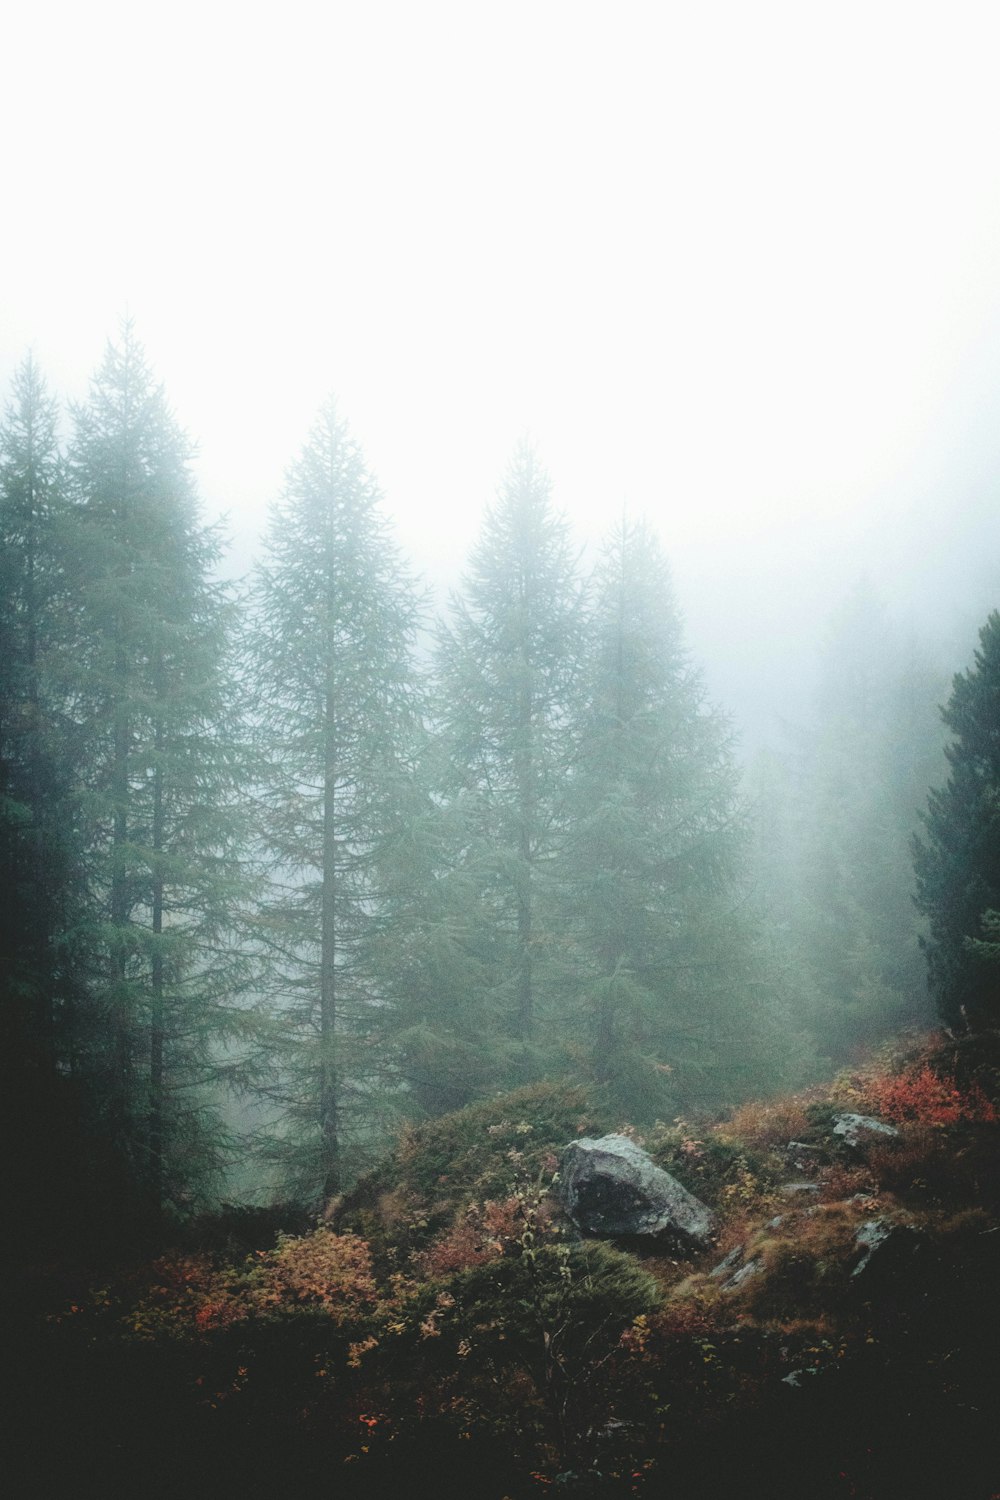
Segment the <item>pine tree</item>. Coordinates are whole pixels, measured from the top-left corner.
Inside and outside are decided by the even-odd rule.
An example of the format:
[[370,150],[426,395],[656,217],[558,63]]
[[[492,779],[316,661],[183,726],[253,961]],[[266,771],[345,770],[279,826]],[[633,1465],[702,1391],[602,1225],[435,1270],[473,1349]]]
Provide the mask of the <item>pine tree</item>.
[[950,1026],[977,1029],[996,1025],[1000,1017],[1000,782],[1000,613],[992,612],[981,630],[973,668],[955,676],[942,719],[953,737],[945,751],[951,774],[944,786],[931,791],[923,821],[926,834],[913,840],[918,906],[927,919],[929,931],[924,942],[930,985],[943,1020]]
[[61,587],[60,524],[64,505],[57,435],[58,411],[30,355],[16,374],[6,422],[0,434],[0,856],[4,894],[0,923],[0,969],[6,1002],[4,1057],[51,1074],[56,1062],[57,945],[62,924],[62,888],[68,865],[67,830],[68,787],[58,756],[55,710],[48,669],[57,633],[57,599]]
[[128,322],[119,344],[109,344],[86,404],[76,409],[71,464],[76,503],[79,556],[71,580],[79,638],[72,706],[79,725],[93,945],[98,965],[92,983],[91,1066],[102,1073],[109,1125],[126,1175],[156,1205],[190,1191],[198,1162],[211,1162],[213,1123],[205,1092],[229,1038],[245,1029],[247,1017],[239,999],[243,965],[232,943],[232,923],[242,887],[239,819],[234,801],[239,769],[228,684],[229,604],[211,574],[221,552],[218,533],[200,522],[190,464],[191,448],[173,418]]
[[560,836],[559,809],[568,760],[568,714],[578,668],[581,622],[580,593],[566,523],[552,510],[549,480],[529,445],[517,448],[474,552],[449,626],[442,629],[437,661],[444,768],[442,789],[460,816],[463,844],[459,865],[467,894],[467,950],[481,977],[466,1014],[484,1043],[494,1038],[494,1081],[512,1081],[538,1066],[538,1048],[547,1045],[545,999],[549,995],[554,937],[546,926],[547,883]]
[[574,758],[564,803],[565,837],[560,863],[566,931],[572,943],[570,1023],[585,1040],[588,1069],[632,1115],[652,1118],[666,1110],[729,1101],[764,1081],[772,1070],[766,1056],[779,1034],[767,1007],[767,974],[759,959],[743,881],[747,831],[728,722],[707,703],[703,682],[688,658],[669,571],[655,536],[646,525],[623,520],[604,548],[593,583],[585,672],[573,716]]
[[287,1107],[292,1160],[303,1180],[328,1198],[337,1193],[385,1104],[385,998],[367,957],[384,895],[380,887],[381,862],[400,839],[409,805],[412,746],[420,713],[410,657],[418,610],[379,509],[380,493],[356,443],[331,401],[321,412],[274,508],[253,596],[247,663],[257,694],[263,841],[272,864],[272,894],[263,918],[283,1049],[277,1088]]
[[57,436],[58,411],[31,356],[18,369],[0,438],[0,889],[0,1106],[8,1138],[20,1140],[19,1148],[5,1153],[3,1200],[41,1235],[51,1231],[60,1214],[77,1208],[85,1154],[74,1043],[81,952],[73,937],[81,915],[78,820],[62,685],[68,645],[65,629],[65,562],[72,549]]

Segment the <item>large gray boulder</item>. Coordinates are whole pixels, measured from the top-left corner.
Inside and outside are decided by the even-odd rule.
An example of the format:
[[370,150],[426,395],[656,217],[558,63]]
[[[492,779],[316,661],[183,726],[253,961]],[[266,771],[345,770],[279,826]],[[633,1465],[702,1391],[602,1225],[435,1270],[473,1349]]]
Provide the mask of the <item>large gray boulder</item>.
[[640,1238],[687,1250],[703,1248],[711,1240],[715,1221],[711,1210],[653,1162],[648,1153],[625,1135],[608,1135],[598,1139],[582,1138],[565,1147],[560,1168],[560,1193],[568,1216],[583,1233],[603,1238],[620,1239]]

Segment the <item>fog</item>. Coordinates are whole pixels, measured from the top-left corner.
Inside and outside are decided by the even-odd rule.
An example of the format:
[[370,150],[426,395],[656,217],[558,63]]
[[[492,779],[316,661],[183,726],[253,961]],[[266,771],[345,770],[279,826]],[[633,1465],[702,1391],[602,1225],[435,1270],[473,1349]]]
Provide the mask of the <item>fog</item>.
[[104,3],[24,7],[9,28],[8,55],[19,60],[0,103],[7,156],[0,374],[3,383],[29,346],[59,393],[81,399],[105,341],[128,311],[199,454],[205,510],[228,515],[237,571],[251,561],[260,520],[323,399],[334,390],[382,485],[405,551],[439,591],[455,577],[515,440],[530,432],[584,546],[626,506],[656,523],[673,566],[694,652],[752,743],[802,694],[810,644],[835,602],[866,572],[910,628],[964,660],[973,626],[996,592],[995,541],[998,214],[993,13],[980,5],[950,10],[948,20],[895,4],[807,11],[795,5],[625,7],[613,20],[595,5],[288,7],[281,11],[181,4],[166,12]]
[[[1000,678],[1000,12],[983,4],[35,0],[4,19],[4,216],[0,234],[0,1100],[18,1417],[34,1494],[65,1492],[83,1469],[113,1495],[314,1492],[343,1475],[344,1494],[994,1494],[1000,862],[994,720]],[[588,1188],[599,1206],[672,1174],[706,1232],[577,1219],[563,1187],[574,1152],[624,1135],[643,1176]]]

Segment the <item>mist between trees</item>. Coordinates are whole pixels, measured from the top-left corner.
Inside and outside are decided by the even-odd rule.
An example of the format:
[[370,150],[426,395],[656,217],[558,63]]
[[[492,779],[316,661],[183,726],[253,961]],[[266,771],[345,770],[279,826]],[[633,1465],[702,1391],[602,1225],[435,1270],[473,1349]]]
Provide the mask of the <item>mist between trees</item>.
[[[333,403],[321,411],[274,504],[256,568],[242,585],[218,582],[223,536],[200,520],[186,441],[129,325],[108,349],[62,448],[56,403],[30,358],[15,378],[0,442],[0,822],[3,1099],[26,1151],[7,1163],[13,1190],[42,1224],[68,1210],[148,1222],[236,1191],[322,1202],[343,1189],[398,1125],[540,1077],[585,1078],[634,1123],[714,1111],[778,1086],[794,1086],[931,1013],[910,847],[929,795],[948,775],[939,705],[949,686],[893,629],[872,590],[860,588],[829,625],[814,715],[740,772],[730,720],[706,698],[656,534],[639,519],[612,516],[597,563],[587,577],[535,451],[516,447],[444,619],[435,625],[382,516],[378,485]],[[996,963],[990,880],[951,922],[942,849],[958,816],[940,791],[918,853],[922,909],[931,919],[931,974],[949,1022],[964,1025],[966,998],[948,985],[972,934],[980,964]]]

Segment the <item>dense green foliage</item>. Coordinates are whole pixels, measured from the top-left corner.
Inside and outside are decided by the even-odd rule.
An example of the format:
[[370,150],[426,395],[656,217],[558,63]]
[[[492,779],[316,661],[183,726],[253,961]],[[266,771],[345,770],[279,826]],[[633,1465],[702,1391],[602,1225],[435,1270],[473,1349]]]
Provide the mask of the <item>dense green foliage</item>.
[[946,785],[930,793],[922,837],[914,841],[919,902],[930,926],[925,945],[932,987],[943,1019],[953,1027],[995,1026],[1000,1018],[1000,614],[993,612],[982,629],[973,667],[955,677],[950,698],[941,715],[953,738],[945,750],[951,772]]

